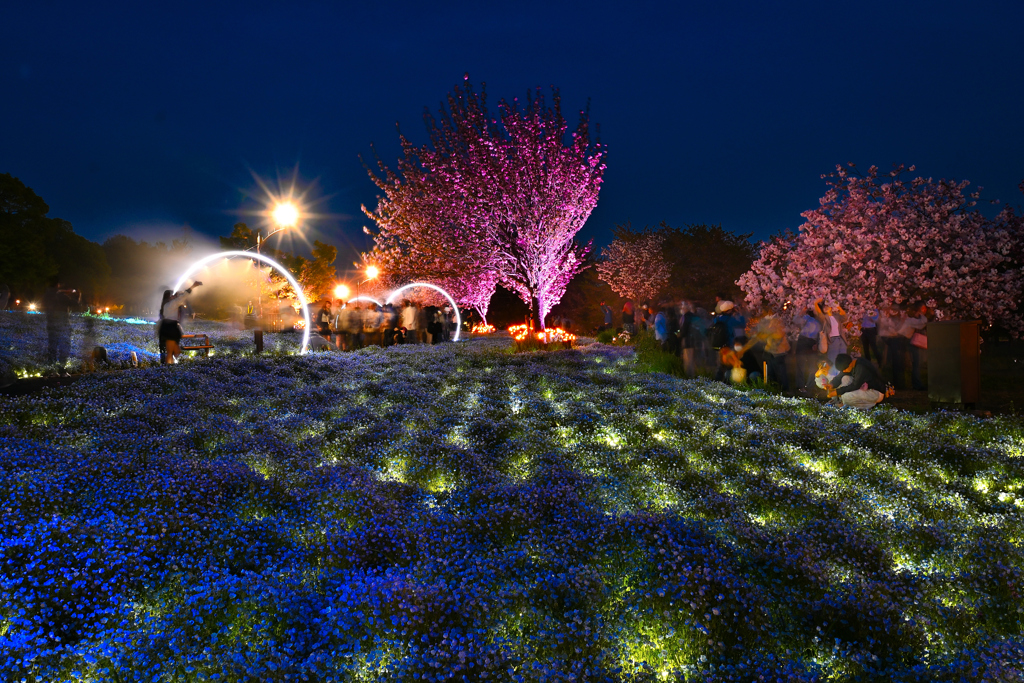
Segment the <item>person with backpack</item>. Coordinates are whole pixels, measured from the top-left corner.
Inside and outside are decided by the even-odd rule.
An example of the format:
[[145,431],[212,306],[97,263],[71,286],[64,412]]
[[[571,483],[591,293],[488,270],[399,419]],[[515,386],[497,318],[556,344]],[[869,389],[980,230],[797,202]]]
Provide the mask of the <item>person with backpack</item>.
[[716,315],[710,330],[710,344],[719,357],[719,362],[715,377],[716,381],[727,381],[734,366],[723,361],[722,349],[729,349],[730,343],[730,334],[732,330],[731,315],[734,305],[731,301],[723,300],[716,307]]

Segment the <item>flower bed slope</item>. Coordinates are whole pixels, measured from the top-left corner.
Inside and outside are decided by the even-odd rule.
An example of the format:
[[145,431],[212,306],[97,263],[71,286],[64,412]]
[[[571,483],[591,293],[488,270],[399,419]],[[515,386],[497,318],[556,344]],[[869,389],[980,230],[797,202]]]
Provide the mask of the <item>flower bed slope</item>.
[[634,370],[635,360],[610,348],[514,356],[486,346],[448,345],[304,357],[230,358],[81,379],[70,389],[0,402],[0,666],[14,679],[151,681],[252,680],[768,680],[1020,680],[1023,655],[1020,627],[1024,429],[1019,421],[938,414],[920,417],[883,408],[868,414]]
[[[75,314],[70,317],[70,357],[65,367],[48,363],[48,344],[45,315],[37,313],[0,311],[0,380],[8,371],[18,376],[44,375],[82,370],[81,357],[91,355],[92,347],[86,348],[86,316]],[[92,317],[93,344],[105,347],[112,366],[128,366],[133,350],[141,365],[159,364],[159,354],[155,323],[133,324],[117,319]],[[200,320],[186,322],[183,326],[186,333],[207,334],[213,343],[215,355],[246,355],[254,352],[253,330],[240,330],[227,323]],[[299,352],[302,338],[300,334],[268,334],[264,336],[265,351],[269,354],[290,354]]]

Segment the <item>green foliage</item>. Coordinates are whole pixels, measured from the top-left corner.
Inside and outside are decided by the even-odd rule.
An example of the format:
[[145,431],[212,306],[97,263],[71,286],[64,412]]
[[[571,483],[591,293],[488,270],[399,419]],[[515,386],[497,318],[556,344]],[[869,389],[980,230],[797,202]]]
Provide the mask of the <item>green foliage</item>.
[[573,321],[573,332],[577,334],[589,335],[605,321],[599,304],[604,301],[620,316],[623,300],[611,289],[609,285],[600,279],[596,269],[589,266],[594,263],[594,254],[589,254],[587,267],[570,281],[560,302],[552,308],[551,315],[565,315]]
[[[664,236],[663,256],[672,269],[668,285],[660,293],[660,297],[671,300],[688,299],[707,306],[713,304],[718,293],[735,300],[742,298],[741,291],[734,282],[751,267],[755,254],[755,245],[750,241],[751,233],[738,234],[725,229],[720,225],[691,224],[679,229],[663,222],[657,228],[647,227],[637,231],[628,223],[616,226],[613,232],[615,239],[629,244],[653,233]],[[620,302],[607,285],[600,283],[604,289],[587,303],[589,307],[596,309],[600,299],[606,299],[611,306],[613,300]],[[573,284],[582,278],[577,277]]]
[[684,298],[711,305],[719,293],[738,301],[742,292],[734,282],[751,267],[755,253],[755,245],[750,241],[751,233],[739,234],[726,230],[720,225],[692,224],[682,228],[673,228],[662,222],[661,229],[665,231],[665,257],[673,267],[667,294],[674,299]]
[[337,248],[314,239],[313,260],[309,261],[304,261],[300,269],[299,281],[305,291],[306,298],[313,301],[325,298],[333,298],[332,292],[336,278],[336,273],[334,265],[337,255]]
[[662,350],[661,344],[650,331],[641,331],[632,337],[631,341],[635,349],[637,362],[641,369],[650,372],[659,372],[678,377],[685,377],[685,369],[681,358]]
[[158,282],[155,274],[172,273],[163,279],[169,280],[187,267],[187,262],[192,249],[186,232],[181,239],[174,239],[170,245],[163,242],[149,243],[145,241],[137,241],[125,235],[114,235],[103,242],[102,251],[110,267],[111,277],[106,297],[114,304],[124,306],[124,313],[141,314],[152,311],[159,302],[159,286],[170,287],[174,281]]
[[545,343],[533,337],[529,337],[521,341],[514,341],[514,353],[542,351],[553,351],[571,349],[573,347],[571,342],[553,341],[555,342]]
[[615,331],[610,329],[606,329],[597,334],[596,339],[597,342],[605,344],[611,344],[615,336]]
[[35,297],[42,293],[50,277],[59,276],[64,285],[83,291],[85,300],[90,300],[104,293],[111,273],[104,255],[98,245],[76,234],[68,221],[48,216],[49,207],[34,191],[12,175],[0,174],[0,277],[0,283],[7,283],[16,295],[26,298]]
[[243,222],[238,222],[233,227],[231,234],[227,237],[221,236],[219,239],[222,249],[227,250],[238,250],[243,251],[256,248],[260,233],[249,228],[247,224]]

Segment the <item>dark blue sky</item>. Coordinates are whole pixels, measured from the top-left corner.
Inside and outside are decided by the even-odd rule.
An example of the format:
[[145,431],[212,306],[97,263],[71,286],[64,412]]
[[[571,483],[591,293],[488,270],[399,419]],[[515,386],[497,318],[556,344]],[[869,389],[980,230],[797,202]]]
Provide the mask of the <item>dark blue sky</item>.
[[592,100],[592,113],[609,148],[608,170],[598,207],[581,235],[606,244],[614,224],[713,222],[760,237],[801,224],[799,212],[814,207],[825,189],[820,176],[842,161],[887,168],[894,162],[914,163],[923,175],[966,178],[985,187],[984,196],[1021,204],[1016,186],[1024,177],[1023,2],[763,3],[563,3],[533,3],[214,3],[155,10],[156,3],[5,3],[0,13],[0,170],[20,177],[87,238],[100,239],[119,232],[151,237],[187,224],[200,234],[226,234],[256,187],[250,171],[270,180],[297,170],[303,184],[315,180],[320,199],[316,229],[336,244],[366,248],[360,203],[373,203],[376,193],[358,159],[374,142],[387,161],[397,157],[396,120],[414,138],[423,139],[422,110],[437,104],[466,71],[487,85],[491,100],[522,95],[528,87],[558,85],[569,113]]

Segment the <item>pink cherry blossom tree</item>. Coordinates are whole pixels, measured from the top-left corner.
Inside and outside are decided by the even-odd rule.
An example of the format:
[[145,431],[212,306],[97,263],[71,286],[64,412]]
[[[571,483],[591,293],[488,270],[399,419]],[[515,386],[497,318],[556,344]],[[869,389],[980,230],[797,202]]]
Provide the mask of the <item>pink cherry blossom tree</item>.
[[572,277],[584,267],[589,245],[581,246],[574,240],[596,204],[605,166],[605,148],[590,137],[588,110],[581,111],[578,124],[572,132],[562,114],[560,95],[555,89],[550,107],[539,90],[528,94],[525,105],[502,100],[495,119],[487,111],[485,90],[477,93],[467,81],[453,90],[437,119],[428,112],[425,116],[430,142],[419,147],[400,135],[403,154],[396,172],[377,159],[378,172],[370,171],[371,178],[384,193],[375,211],[363,210],[377,224],[376,249],[392,252],[398,258],[426,254],[431,264],[460,264],[449,276],[459,276],[467,287],[503,285],[515,291],[531,308],[535,326],[540,327],[551,306],[559,301]]
[[990,220],[975,208],[979,192],[967,192],[969,182],[922,178],[904,179],[904,173],[915,169],[896,166],[892,172],[880,175],[876,167],[859,176],[851,165],[826,176],[829,188],[818,209],[807,211],[798,232],[781,235],[764,244],[754,265],[738,281],[752,307],[782,309],[786,301],[801,311],[818,299],[842,306],[856,321],[867,310],[921,301],[934,308],[937,317],[948,319],[982,319],[989,324],[997,323],[1019,335],[1024,329],[1024,320],[1018,307],[1024,287],[1024,265],[1020,257],[1024,243],[1024,225],[1010,208]]
[[666,235],[660,231],[647,230],[635,232],[627,225],[616,230],[616,239],[600,253],[603,258],[596,266],[600,279],[605,282],[620,296],[640,302],[653,299],[665,288],[669,281],[673,266],[665,260],[663,248]]

